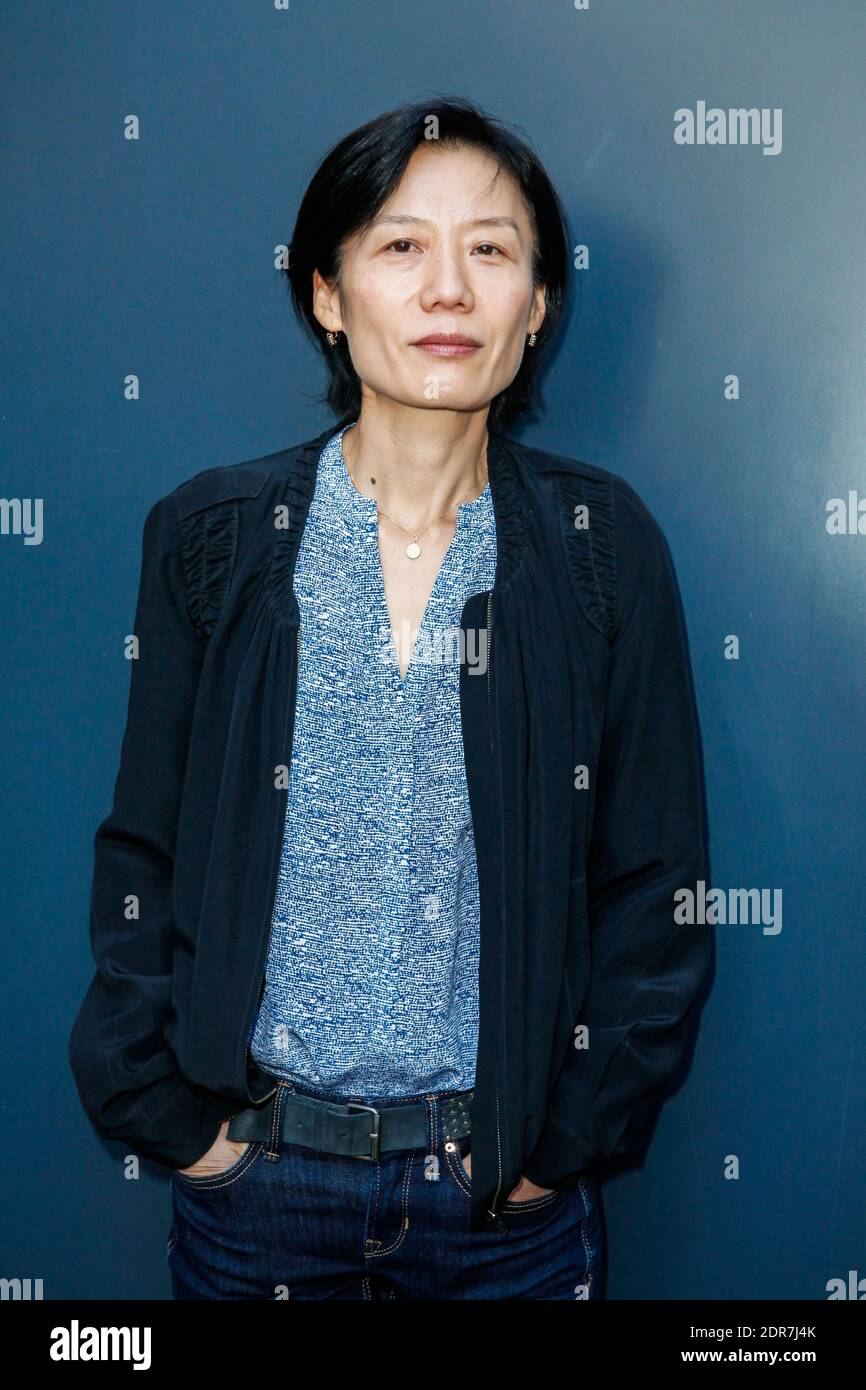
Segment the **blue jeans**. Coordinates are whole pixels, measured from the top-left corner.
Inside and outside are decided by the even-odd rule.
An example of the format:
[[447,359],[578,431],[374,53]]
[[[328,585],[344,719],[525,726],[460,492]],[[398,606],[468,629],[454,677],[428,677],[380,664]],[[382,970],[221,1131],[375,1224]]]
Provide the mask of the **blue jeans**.
[[[336,1300],[426,1299],[599,1299],[603,1253],[600,1190],[590,1170],[583,1171],[574,1187],[526,1200],[505,1202],[495,1222],[482,1232],[469,1231],[470,1181],[462,1159],[471,1148],[471,1135],[445,1147],[440,1120],[440,1097],[429,1097],[427,1147],[389,1151],[372,1161],[321,1152],[299,1144],[280,1141],[277,1161],[266,1158],[264,1143],[254,1140],[232,1166],[210,1178],[172,1173],[173,1222],[166,1252],[175,1299]],[[423,1097],[402,1097],[369,1101],[380,1109]]]

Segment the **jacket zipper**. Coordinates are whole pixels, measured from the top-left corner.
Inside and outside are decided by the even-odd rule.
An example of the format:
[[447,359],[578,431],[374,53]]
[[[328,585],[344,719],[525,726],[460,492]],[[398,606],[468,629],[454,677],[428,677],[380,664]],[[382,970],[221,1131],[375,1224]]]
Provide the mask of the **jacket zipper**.
[[487,676],[488,718],[490,745],[491,754],[494,750],[493,741],[493,731],[490,674],[492,651],[492,606],[493,594],[492,589],[488,591],[487,608],[487,623],[488,643]]
[[496,1128],[498,1171],[498,1181],[492,1204],[488,1214],[492,1217],[496,1217],[496,1207],[502,1183],[502,1158],[499,1119],[499,1087],[497,1083],[496,1092]]
[[[494,751],[491,687],[490,675],[492,662],[492,625],[493,593],[492,589],[488,591],[487,610],[488,653],[487,660],[487,684],[489,736],[491,755]],[[496,1090],[496,1133],[498,1172],[498,1180],[492,1204],[489,1213],[492,1217],[496,1217],[496,1208],[502,1184],[502,1155],[499,1110],[499,1086],[497,1081]]]
[[[254,1025],[265,989],[267,964],[273,925],[273,909],[275,897],[275,874],[272,867],[271,881],[269,893],[269,907],[268,944],[265,955],[265,967],[260,977],[257,999],[251,1022],[248,1026],[247,1055],[249,1057],[251,1046],[250,1029]],[[299,619],[297,631],[296,662],[290,706],[292,714],[290,732],[287,745],[287,768],[290,768],[294,730],[301,642],[301,628]],[[279,856],[274,852],[273,863],[278,872]],[[261,1099],[267,1099],[277,1091],[277,1085]]]

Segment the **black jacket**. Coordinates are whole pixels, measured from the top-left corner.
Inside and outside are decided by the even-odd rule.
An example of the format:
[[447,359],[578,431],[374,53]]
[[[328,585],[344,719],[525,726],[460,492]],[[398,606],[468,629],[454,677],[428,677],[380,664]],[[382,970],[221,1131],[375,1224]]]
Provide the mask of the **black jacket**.
[[[571,1186],[582,1168],[632,1149],[647,1101],[683,1057],[711,950],[711,926],[676,924],[674,893],[708,877],[700,739],[680,596],[668,547],[657,522],[628,482],[607,470],[531,448],[491,430],[487,458],[499,546],[494,588],[468,598],[461,625],[488,631],[487,672],[460,667],[461,716],[480,893],[479,1039],[472,1119],[472,1230],[481,1230],[523,1174],[543,1187]],[[248,1054],[248,1032],[262,990],[286,807],[284,768],[291,752],[301,618],[291,579],[321,450],[348,418],[307,443],[240,465],[205,469],[154,504],[145,521],[128,713],[112,809],[96,831],[90,933],[96,971],[71,1031],[68,1054],[81,1101],[96,1131],[170,1167],[188,1167],[211,1147],[222,1120],[272,1093],[276,1083]]]

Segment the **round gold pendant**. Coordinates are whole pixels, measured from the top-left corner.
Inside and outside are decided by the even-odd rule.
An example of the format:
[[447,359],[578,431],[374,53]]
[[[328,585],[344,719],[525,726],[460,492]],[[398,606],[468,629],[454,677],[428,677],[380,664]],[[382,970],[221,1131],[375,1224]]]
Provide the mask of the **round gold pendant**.
[[406,546],[405,553],[408,558],[415,559],[421,555],[421,548],[417,541],[412,541]]

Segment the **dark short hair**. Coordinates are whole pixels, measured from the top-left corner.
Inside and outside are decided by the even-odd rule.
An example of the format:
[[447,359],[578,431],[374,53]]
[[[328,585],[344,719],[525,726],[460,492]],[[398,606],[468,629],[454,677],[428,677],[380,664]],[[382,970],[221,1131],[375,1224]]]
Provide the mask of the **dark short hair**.
[[491,403],[489,424],[500,428],[535,406],[535,383],[540,351],[550,338],[561,315],[566,291],[569,260],[565,215],[553,185],[531,145],[500,122],[461,98],[439,97],[400,106],[374,118],[342,138],[321,160],[301,200],[289,248],[288,281],[295,315],[321,351],[331,376],[325,398],[332,411],[341,418],[357,418],[361,403],[361,385],[351,361],[344,334],[332,348],[313,312],[313,269],[318,269],[325,281],[339,280],[343,244],[350,236],[369,225],[397,186],[415,149],[426,142],[425,131],[431,116],[438,118],[438,144],[474,146],[486,151],[513,177],[523,196],[534,232],[533,284],[546,286],[546,313],[535,347],[526,351],[514,380]]

